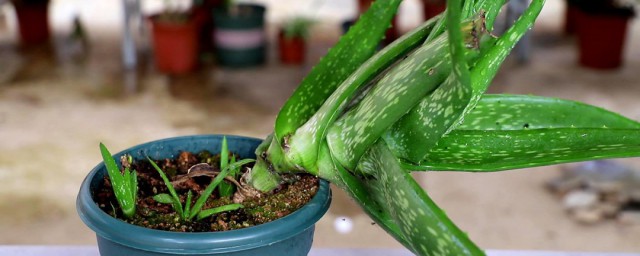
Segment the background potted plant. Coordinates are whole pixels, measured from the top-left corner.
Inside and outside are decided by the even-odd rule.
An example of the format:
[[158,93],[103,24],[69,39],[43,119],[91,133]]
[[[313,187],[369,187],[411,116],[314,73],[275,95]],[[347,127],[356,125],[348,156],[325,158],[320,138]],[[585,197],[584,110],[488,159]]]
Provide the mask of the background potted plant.
[[153,49],[156,66],[160,72],[171,74],[184,74],[192,71],[196,69],[198,62],[199,43],[198,36],[201,21],[200,16],[189,10],[183,10],[171,6],[171,2],[165,1],[166,6],[164,11],[149,18],[152,28],[152,33]]
[[249,67],[263,64],[266,59],[266,38],[264,25],[266,8],[263,5],[243,3],[233,3],[233,1],[226,1],[223,8],[218,8],[213,11],[214,23],[213,39],[217,63],[222,66],[235,67],[239,68],[244,67]]
[[629,21],[635,14],[633,7],[633,1],[629,2],[625,2],[617,0],[572,0],[568,3],[574,11],[573,17],[574,21],[569,23],[574,24],[577,34],[579,54],[579,63],[583,66],[598,69],[615,69],[622,65],[623,56]]
[[295,17],[285,22],[280,29],[278,35],[278,45],[280,61],[285,64],[304,64],[306,53],[306,43],[309,33],[309,29],[313,22],[309,19],[301,17]]
[[48,20],[49,0],[11,0],[15,9],[19,28],[20,42],[23,46],[30,46],[37,45],[48,42],[50,35],[49,21]]
[[437,16],[408,33],[380,51],[376,50],[401,1],[390,0],[375,2],[358,21],[311,71],[281,109],[276,119],[273,133],[256,148],[257,162],[244,178],[253,188],[268,193],[281,185],[283,173],[309,173],[331,182],[351,196],[374,221],[413,253],[420,255],[484,255],[483,251],[448,218],[411,176],[412,171],[437,170],[479,172],[488,172],[593,159],[640,156],[640,123],[599,108],[576,102],[524,95],[484,95],[500,66],[519,39],[530,29],[543,6],[544,0],[534,0],[520,18],[500,36],[493,36],[490,32],[504,1],[475,1],[449,0],[446,15]]

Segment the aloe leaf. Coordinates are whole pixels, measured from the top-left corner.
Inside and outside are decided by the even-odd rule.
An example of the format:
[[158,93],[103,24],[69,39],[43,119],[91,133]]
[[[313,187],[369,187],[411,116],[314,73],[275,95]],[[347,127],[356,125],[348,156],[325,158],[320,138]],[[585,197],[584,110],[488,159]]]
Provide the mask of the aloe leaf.
[[197,218],[199,220],[203,219],[210,216],[218,213],[240,209],[244,207],[242,204],[228,204],[230,205],[226,205],[214,208],[208,209],[203,210],[198,213]]
[[[417,162],[423,159],[428,152],[430,148],[434,147],[441,136],[450,130],[451,126],[458,123],[468,105],[476,97],[472,92],[469,69],[467,63],[468,57],[465,56],[465,43],[468,39],[463,38],[460,22],[460,2],[452,0],[453,4],[448,6],[447,17],[450,41],[449,48],[451,52],[450,56],[452,65],[452,71],[446,81],[435,90],[427,95],[404,116],[384,133],[383,138],[397,157]],[[470,23],[471,30],[476,39],[482,36],[483,29],[482,18],[479,18]]]
[[506,170],[589,160],[640,156],[640,129],[584,128],[550,128],[551,129],[517,130],[490,130],[486,131],[468,130],[456,130],[445,136],[438,142],[438,146],[432,150],[419,166],[409,163],[403,163],[403,168],[410,170],[447,170],[485,172]]
[[134,169],[131,175],[130,186],[131,190],[130,191],[131,195],[130,198],[131,198],[133,203],[135,204],[136,202],[138,186],[137,177],[137,173]]
[[232,168],[240,168],[241,166],[256,161],[252,159],[244,159],[240,160],[233,164],[229,164],[226,168],[222,169],[220,172],[205,189],[201,194],[194,205],[189,216],[188,220],[189,220],[196,216],[200,211],[206,202],[220,182],[222,182]]
[[375,1],[331,50],[314,67],[301,83],[282,108],[277,117],[274,131],[277,142],[282,142],[284,136],[291,134],[311,117],[340,84],[368,59],[374,54],[378,45],[396,12],[401,0],[388,0],[386,1]]
[[[344,169],[332,156],[327,145],[323,144],[320,151],[319,158],[319,162],[322,167],[320,177],[329,181],[347,193],[365,212],[374,221],[389,234],[406,247],[409,247],[409,242],[405,241],[400,231],[398,226],[394,223],[389,214],[389,209],[384,208],[379,204],[380,198],[374,198],[368,191],[366,184],[359,177]],[[330,169],[332,171],[326,171]]]
[[[220,169],[226,169],[229,164],[229,153],[228,146],[226,138],[226,136],[224,136],[222,142],[221,150],[220,155]],[[218,187],[218,191],[221,197],[227,197],[231,196],[234,192],[234,185],[231,184],[223,181]],[[232,176],[233,174],[233,170],[230,170],[229,175],[226,176]]]
[[379,142],[364,156],[358,167],[364,169],[362,172],[373,176],[365,181],[372,197],[381,197],[385,199],[380,202],[383,208],[388,210],[394,222],[400,229],[403,239],[409,243],[409,249],[419,255],[484,255],[483,251],[472,242],[464,232],[460,230],[432,200],[407,172],[403,170],[394,156],[384,143]]
[[[471,79],[474,90],[477,94],[484,92],[492,81],[503,62],[520,39],[532,27],[544,4],[545,0],[532,0],[529,6],[513,25],[503,35],[499,37],[497,41],[493,47],[487,51],[472,69],[471,75]],[[493,24],[489,19],[496,19],[493,12],[487,15],[487,24]],[[487,7],[492,8],[499,2],[497,1],[488,1]],[[471,106],[476,105],[473,102]]]
[[183,206],[172,184],[164,172],[152,159],[147,156],[148,157],[146,157],[149,162],[159,174],[161,177],[170,194],[173,198],[173,207],[176,212],[181,216],[183,216]]
[[[469,95],[466,87],[441,87],[432,94],[427,97],[384,135],[384,139],[396,156],[409,162],[417,163],[424,159],[429,152],[436,144],[441,136],[453,130],[475,106],[493,78],[499,67],[515,44],[533,24],[542,7],[543,0],[534,0],[517,22],[502,36],[496,41],[480,41],[480,48],[484,49],[486,44],[494,44],[476,63],[469,74],[464,63],[458,60],[459,68],[454,68],[454,74],[458,79],[460,85],[470,84],[472,91]],[[455,96],[441,97],[438,90],[450,90],[454,88],[460,88],[457,99]],[[484,3],[485,7],[492,8],[498,8],[497,2],[488,1]],[[457,19],[458,11],[452,11],[451,23]],[[452,45],[452,51],[460,51],[460,45]],[[453,29],[450,33],[458,30]]]
[[320,144],[326,135],[327,130],[341,114],[358,92],[364,88],[382,72],[390,66],[400,58],[405,56],[411,51],[421,44],[429,33],[436,22],[439,18],[434,18],[419,26],[395,41],[377,53],[364,63],[345,80],[323,104],[313,116],[303,125],[286,141],[289,146],[289,160],[303,166],[308,170],[314,168],[307,165],[315,162]]
[[122,174],[112,155],[103,143],[100,143],[100,148],[102,157],[115,195],[124,215],[129,218],[135,214],[135,196],[131,198],[132,190],[134,194],[137,189],[137,183],[135,187],[131,187],[130,180],[130,176],[124,177],[129,173]]
[[160,193],[162,194],[157,194],[153,196],[153,198],[156,202],[164,204],[171,204],[174,202],[174,198],[170,195],[165,193]]
[[464,122],[455,130],[514,130],[548,128],[568,128],[572,127],[587,128],[640,128],[640,123],[601,108],[578,102],[553,98],[527,95],[505,95],[487,94],[481,99],[473,110],[466,116]]
[[222,144],[221,148],[220,157],[220,169],[222,169],[226,168],[229,162],[229,154],[227,142],[226,137],[227,136],[223,136]]
[[[351,109],[333,124],[329,129],[326,137],[332,152],[338,161],[347,169],[353,170],[362,154],[392,125],[417,104],[426,95],[440,86],[451,73],[451,65],[447,50],[448,40],[448,35],[444,34],[429,45],[423,45],[389,70],[355,107]],[[465,26],[465,39],[472,38],[476,35],[473,30],[474,26]],[[463,49],[459,57],[468,58],[474,58],[473,50]],[[474,20],[464,24],[474,24]]]

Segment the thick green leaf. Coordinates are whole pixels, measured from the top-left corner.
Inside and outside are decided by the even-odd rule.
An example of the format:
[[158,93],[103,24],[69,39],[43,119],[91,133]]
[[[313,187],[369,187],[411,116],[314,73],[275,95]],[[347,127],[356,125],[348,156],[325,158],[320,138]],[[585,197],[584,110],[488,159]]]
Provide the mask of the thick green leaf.
[[[127,168],[124,174],[120,172],[120,170],[113,157],[104,144],[100,142],[100,147],[101,153],[112,187],[114,193],[125,217],[131,218],[135,214],[136,208],[136,198],[135,194],[137,193],[137,180],[133,184],[131,175]],[[136,179],[135,172],[132,179]]]
[[[229,152],[227,144],[226,136],[224,136],[222,142],[221,150],[220,155],[220,169],[226,169],[229,164]],[[228,197],[232,196],[235,190],[235,186],[232,184],[227,182],[223,182],[219,184],[218,191],[220,196],[223,197]],[[235,170],[231,169],[228,176],[233,176]]]
[[368,59],[374,54],[378,45],[396,12],[401,0],[389,0],[385,1],[375,1],[331,50],[314,67],[301,83],[285,104],[279,113],[276,120],[275,133],[276,140],[281,143],[284,137],[293,133],[313,115],[340,84]]
[[[416,162],[423,159],[430,148],[434,147],[441,136],[447,132],[451,126],[457,124],[467,106],[473,97],[469,70],[465,53],[465,46],[468,39],[463,37],[462,30],[459,20],[461,7],[458,1],[453,1],[453,6],[448,6],[447,19],[450,28],[449,33],[450,40],[449,47],[452,66],[452,71],[446,81],[434,91],[423,98],[404,116],[390,128],[386,131],[383,137],[396,156]],[[468,25],[473,36],[472,41],[477,41],[478,38],[483,36],[483,19],[479,18]],[[476,50],[477,45],[470,50]]]
[[187,219],[190,216],[191,210],[192,197],[193,195],[191,190],[189,190],[185,202],[185,207],[183,211],[183,219]]
[[298,129],[287,139],[288,153],[287,160],[297,165],[304,166],[307,171],[313,171],[314,167],[308,163],[315,163],[320,145],[324,140],[327,130],[347,107],[349,102],[370,83],[389,67],[400,58],[405,56],[411,51],[421,44],[439,18],[433,18],[395,41],[377,53],[368,60],[342,83],[305,124]]
[[165,193],[160,193],[162,194],[157,194],[153,196],[153,198],[156,202],[164,204],[171,204],[174,202],[174,198],[170,195]]
[[409,174],[402,169],[395,157],[383,142],[379,142],[364,156],[358,167],[366,170],[361,171],[372,175],[364,182],[368,189],[369,197],[378,198],[384,198],[379,202],[384,210],[388,210],[393,221],[400,229],[403,240],[409,243],[408,248],[418,255],[484,255],[483,251],[474,244],[463,231],[461,231],[431,199]]
[[347,193],[364,210],[367,215],[389,234],[406,247],[410,249],[410,243],[404,239],[398,226],[392,219],[389,213],[389,209],[383,207],[379,202],[383,201],[383,198],[373,198],[374,195],[369,193],[369,189],[365,183],[361,180],[361,176],[356,176],[343,168],[331,154],[327,145],[323,144],[320,151],[319,157],[320,173],[320,177],[329,181]]
[[[460,67],[454,68],[454,79],[448,87],[442,86],[424,99],[402,119],[393,126],[383,137],[396,156],[409,162],[418,163],[423,159],[436,144],[440,137],[455,128],[475,106],[488,86],[499,66],[522,35],[531,27],[542,7],[543,0],[535,0],[523,15],[497,42],[480,40],[481,51],[489,45],[489,50],[477,61],[470,74],[468,72],[463,61],[458,61]],[[488,7],[497,8],[496,2],[488,3],[483,4]],[[460,52],[460,45],[452,45],[452,50]],[[462,41],[457,34],[453,34],[458,42]],[[483,24],[476,24],[477,29],[482,29]],[[458,15],[458,11],[451,11],[452,15]],[[451,22],[455,21],[458,17],[452,16]],[[482,39],[481,35],[476,39]],[[453,93],[454,89],[459,92]],[[463,59],[459,57],[454,59]]]
[[403,168],[410,170],[449,170],[487,172],[556,164],[571,162],[609,158],[632,157],[640,156],[640,129],[584,128],[550,128],[552,129],[500,130],[479,131],[471,130],[456,130],[445,136],[438,142],[438,146],[432,150],[420,165],[404,163]]
[[[471,78],[473,88],[476,95],[484,93],[491,82],[497,73],[502,63],[523,35],[531,29],[544,4],[545,0],[532,0],[529,6],[513,25],[502,35],[498,39],[494,46],[485,53],[472,69]],[[493,22],[489,19],[494,19],[497,14],[497,10],[489,9],[487,20],[488,25]],[[485,7],[496,8],[499,1],[488,1]],[[475,105],[472,101],[471,107]]]
[[490,95],[484,95],[473,110],[466,116],[464,122],[455,130],[514,130],[548,128],[568,128],[572,127],[589,128],[640,128],[640,123],[634,121],[615,113],[596,107],[582,103],[573,101],[529,95]]
[[[428,94],[440,86],[451,74],[451,63],[448,53],[448,35],[443,35],[430,44],[422,46],[390,69],[367,93],[361,101],[333,124],[328,131],[327,140],[334,156],[346,169],[353,170],[359,159],[374,142],[392,125],[401,118]],[[465,26],[464,40],[472,38],[476,35],[472,26]],[[463,49],[457,57],[468,58],[474,58],[473,49]],[[448,82],[457,83],[455,76]],[[464,24],[474,24],[473,20]]]

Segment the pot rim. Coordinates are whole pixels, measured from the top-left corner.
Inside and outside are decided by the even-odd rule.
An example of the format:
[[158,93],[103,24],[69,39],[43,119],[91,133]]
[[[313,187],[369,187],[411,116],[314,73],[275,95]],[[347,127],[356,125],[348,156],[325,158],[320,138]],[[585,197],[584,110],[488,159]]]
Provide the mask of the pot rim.
[[[320,179],[320,185],[316,194],[306,205],[294,212],[282,218],[261,225],[235,230],[215,232],[197,232],[189,233],[158,230],[137,226],[112,217],[100,209],[94,201],[90,189],[90,184],[99,172],[104,172],[104,165],[101,161],[87,176],[82,183],[76,202],[77,211],[83,222],[99,236],[117,243],[137,249],[164,253],[183,254],[196,254],[219,253],[247,250],[279,242],[294,236],[313,226],[327,211],[331,201],[331,193],[328,182]],[[194,135],[169,138],[144,143],[124,150],[116,154],[116,159],[119,155],[129,152],[135,152],[159,143],[176,143],[182,140],[221,140],[223,135]],[[242,141],[258,145],[262,140],[254,138],[240,136],[226,135],[231,148],[234,141]]]

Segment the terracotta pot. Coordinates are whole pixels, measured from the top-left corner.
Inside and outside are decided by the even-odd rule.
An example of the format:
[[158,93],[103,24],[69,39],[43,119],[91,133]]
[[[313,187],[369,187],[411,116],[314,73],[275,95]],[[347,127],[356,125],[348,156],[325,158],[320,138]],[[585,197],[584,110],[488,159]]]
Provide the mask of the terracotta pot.
[[579,63],[583,66],[596,69],[614,69],[621,66],[628,23],[631,16],[627,15],[605,14],[598,14],[577,10],[576,15],[578,43],[579,47]]
[[427,0],[423,0],[422,2],[423,6],[423,12],[425,19],[425,20],[429,20],[431,18],[436,16],[445,11],[446,7],[446,2],[444,1]]
[[286,37],[283,31],[281,31],[278,36],[279,55],[281,63],[286,64],[292,64],[299,65],[304,63],[306,54],[306,43],[304,38],[300,37]]
[[34,1],[32,2],[21,2],[14,4],[17,17],[20,39],[20,43],[24,46],[30,46],[42,44],[48,42],[50,37],[50,33],[48,17],[48,7],[49,1]]
[[159,71],[169,74],[184,74],[195,70],[197,66],[199,44],[198,42],[199,20],[195,18],[191,18],[187,22],[181,23],[168,22],[158,19],[158,16],[153,16],[151,19],[153,39],[153,47],[156,65]]
[[564,27],[564,33],[567,35],[571,35],[575,33],[577,29],[576,27],[577,27],[576,21],[579,10],[576,6],[569,1],[567,1],[566,10],[565,8]]

